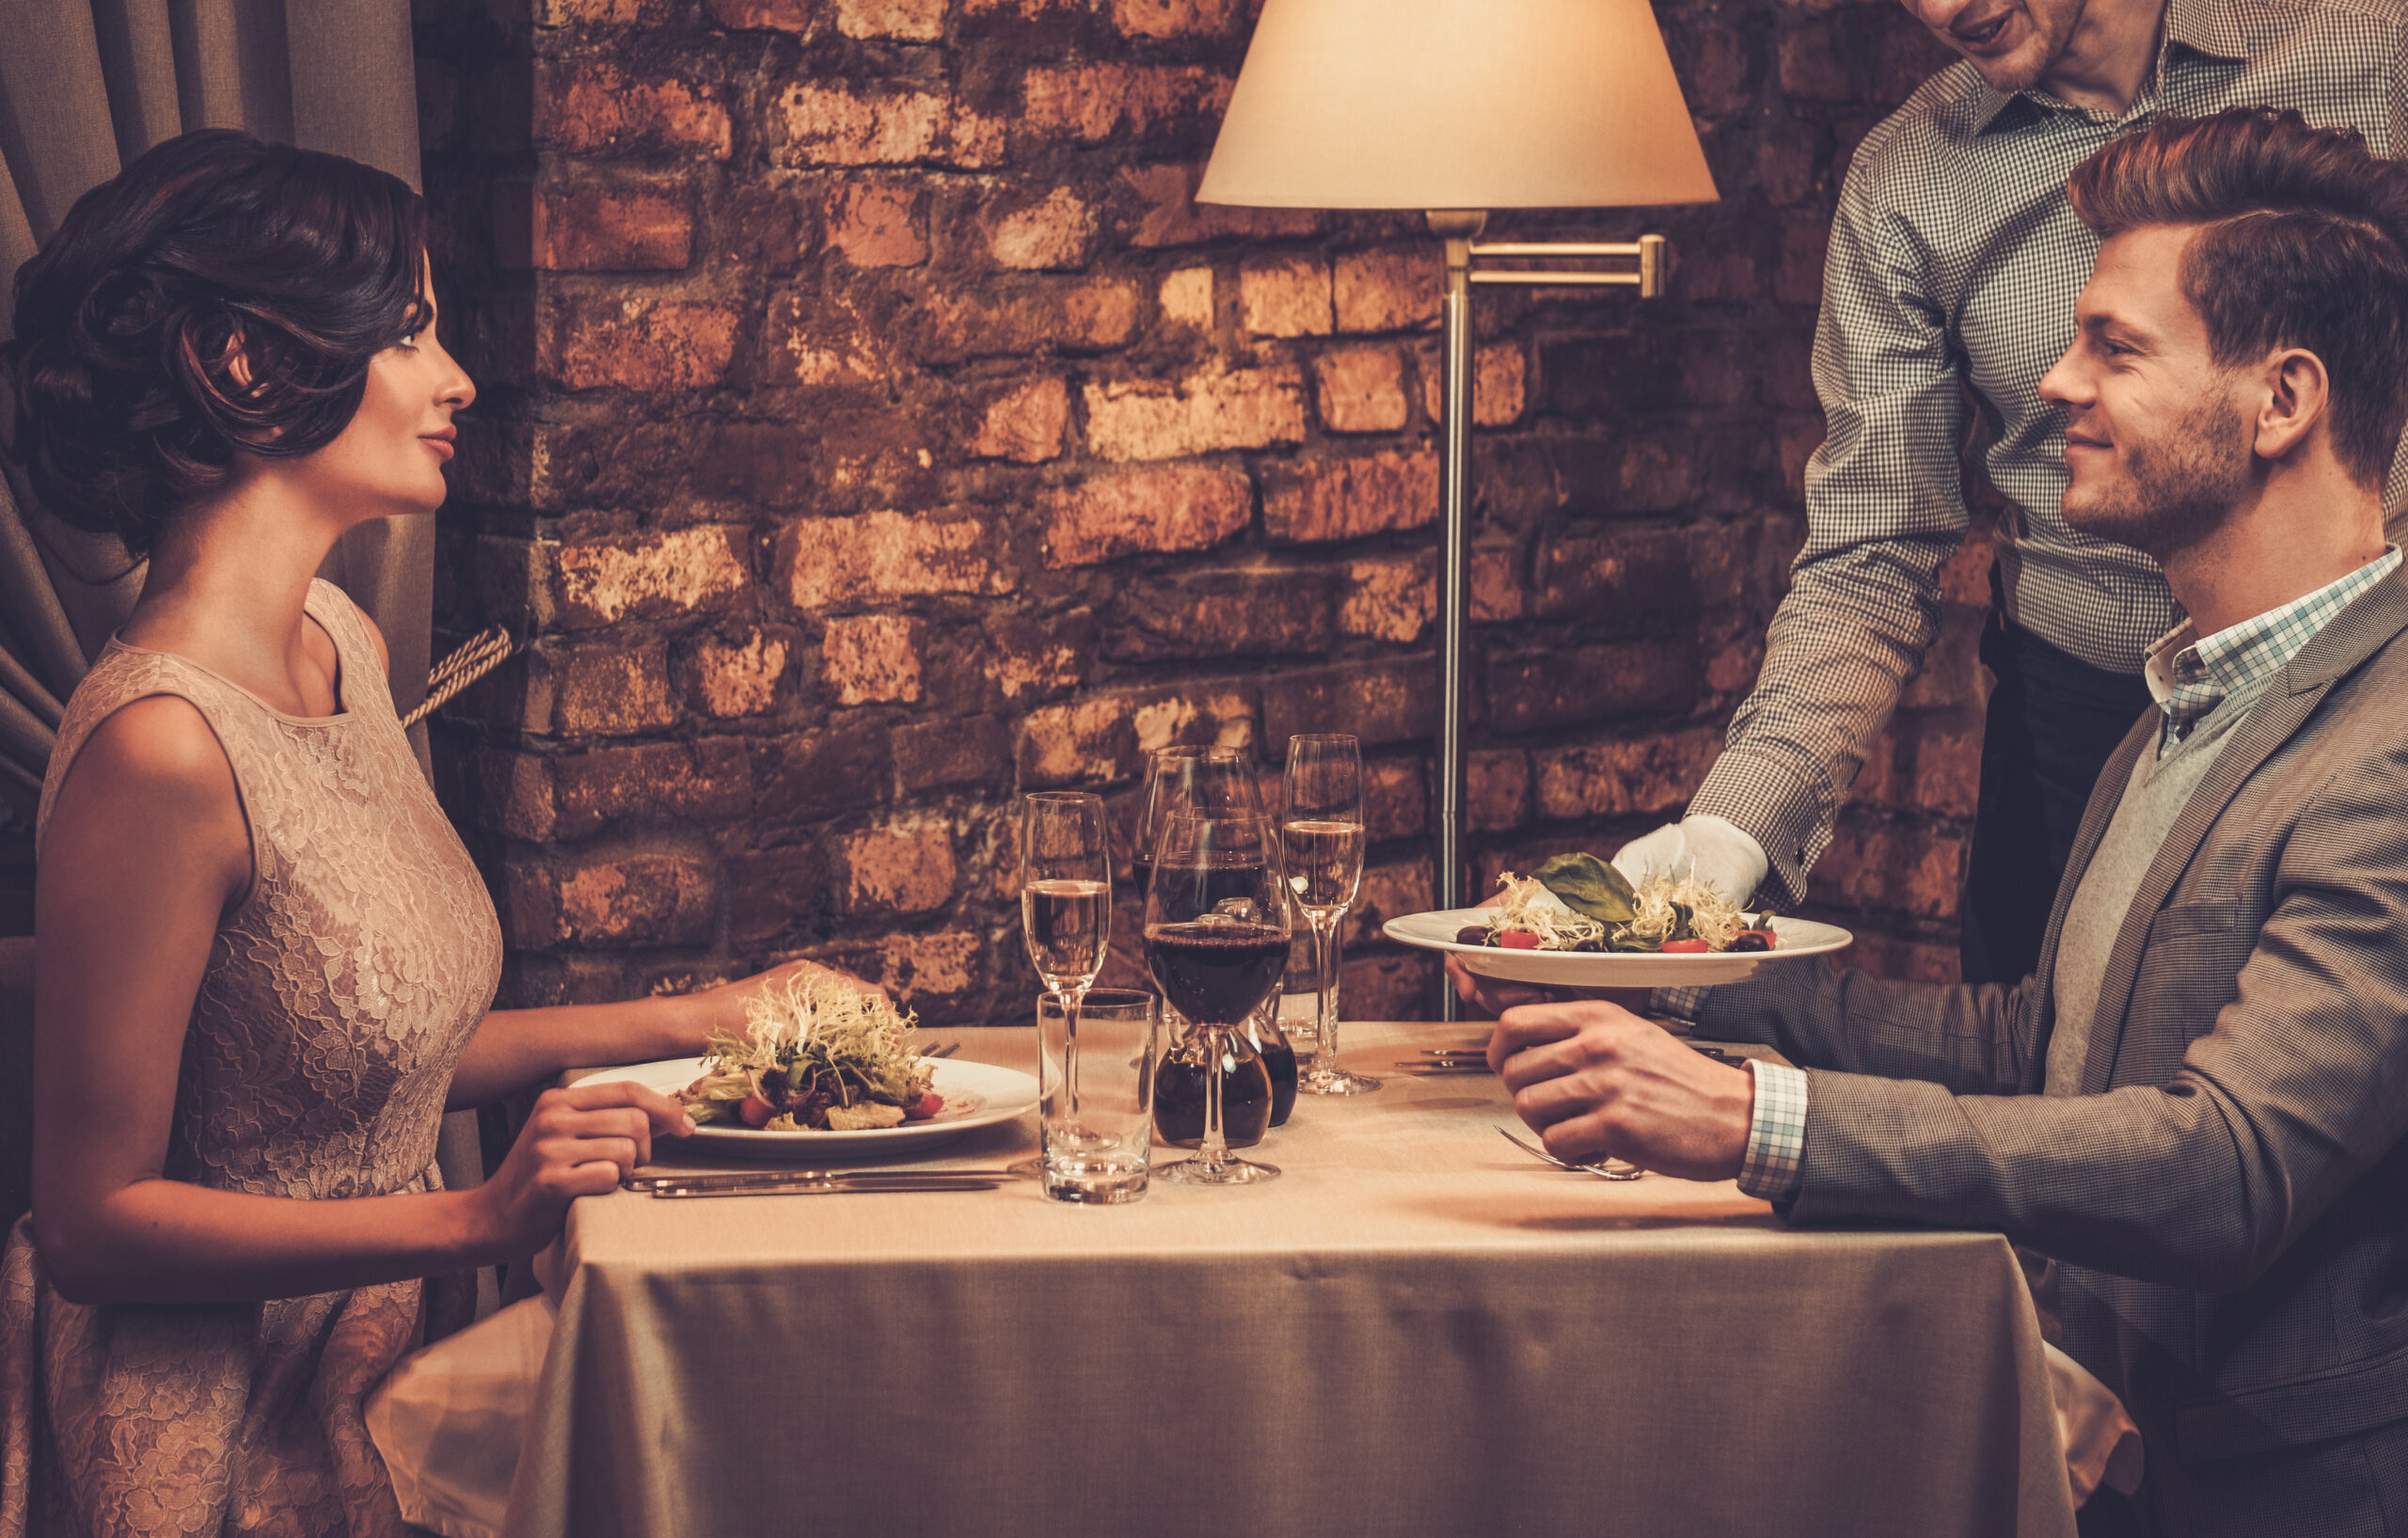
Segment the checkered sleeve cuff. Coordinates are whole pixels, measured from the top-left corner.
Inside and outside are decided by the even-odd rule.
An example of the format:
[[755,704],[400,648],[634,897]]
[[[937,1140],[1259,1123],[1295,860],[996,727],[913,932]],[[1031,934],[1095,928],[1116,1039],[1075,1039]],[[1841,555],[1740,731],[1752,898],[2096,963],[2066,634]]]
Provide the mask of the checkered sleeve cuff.
[[1687,988],[1660,988],[1651,991],[1650,1001],[1650,1013],[1693,1025],[1699,1018],[1706,999],[1712,991],[1710,987],[1691,987]]
[[1806,871],[1830,840],[1836,807],[1825,807],[1814,793],[1779,767],[1757,757],[1741,745],[1725,752],[1711,769],[1687,809],[1687,814],[1722,817],[1757,842],[1769,864],[1762,896],[1790,907],[1805,901]]
[[1754,1058],[1749,1066],[1755,1078],[1750,1134],[1737,1183],[1742,1192],[1764,1199],[1776,1199],[1794,1191],[1800,1178],[1808,1101],[1807,1076],[1797,1069]]

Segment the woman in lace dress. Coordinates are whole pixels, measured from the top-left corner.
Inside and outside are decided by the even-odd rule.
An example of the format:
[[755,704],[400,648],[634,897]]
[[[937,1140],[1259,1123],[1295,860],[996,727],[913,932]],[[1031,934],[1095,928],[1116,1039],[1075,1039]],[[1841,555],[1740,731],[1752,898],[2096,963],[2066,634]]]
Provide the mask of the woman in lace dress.
[[420,200],[397,180],[347,161],[210,130],[167,142],[85,198],[16,281],[15,341],[0,357],[17,405],[10,445],[48,508],[150,557],[141,601],[68,705],[40,810],[34,1203],[0,1260],[0,1535],[392,1534],[403,1527],[360,1405],[420,1330],[422,1277],[531,1255],[557,1234],[573,1197],[610,1191],[657,1138],[690,1129],[674,1102],[628,1085],[547,1091],[499,1171],[473,1191],[441,1192],[433,1163],[439,1116],[547,1082],[564,1066],[689,1054],[750,984],[630,1005],[491,1011],[502,943],[488,894],[418,770],[387,691],[384,643],[367,616],[313,574],[340,534],[370,518],[434,513],[471,383],[436,341]]

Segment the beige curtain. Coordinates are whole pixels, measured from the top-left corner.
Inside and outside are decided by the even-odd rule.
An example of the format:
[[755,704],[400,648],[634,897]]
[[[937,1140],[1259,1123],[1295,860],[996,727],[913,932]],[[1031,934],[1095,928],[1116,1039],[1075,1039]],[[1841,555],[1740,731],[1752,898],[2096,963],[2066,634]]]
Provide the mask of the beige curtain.
[[[8,277],[50,236],[76,198],[155,143],[194,128],[227,126],[352,157],[420,184],[414,77],[408,0],[0,0],[0,275]],[[0,805],[30,823],[63,703],[139,594],[140,579],[114,542],[71,531],[29,504],[22,478],[0,483]],[[369,524],[342,541],[324,569],[372,615],[390,644],[392,694],[404,713],[422,697],[429,661],[433,542],[431,519]],[[0,303],[0,337],[8,333],[9,304]],[[414,734],[424,765],[423,727]]]

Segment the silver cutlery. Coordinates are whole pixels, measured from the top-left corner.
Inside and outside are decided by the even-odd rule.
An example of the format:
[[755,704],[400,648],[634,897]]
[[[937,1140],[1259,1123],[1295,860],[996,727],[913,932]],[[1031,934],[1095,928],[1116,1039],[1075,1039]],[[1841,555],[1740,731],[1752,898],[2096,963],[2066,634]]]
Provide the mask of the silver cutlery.
[[916,1177],[871,1180],[844,1176],[782,1181],[741,1185],[699,1185],[671,1182],[651,1188],[650,1195],[656,1198],[677,1199],[772,1195],[971,1191],[995,1189],[1013,1178],[1004,1175],[981,1172],[959,1172],[964,1178],[950,1178],[943,1172],[927,1172]]
[[926,1169],[922,1168],[858,1169],[783,1168],[776,1169],[634,1176],[621,1182],[624,1190],[653,1194],[673,1186],[696,1192],[746,1189],[792,1183],[851,1181],[867,1185],[934,1181],[948,1183],[965,1181],[996,1181],[1013,1178],[1002,1169]]
[[1589,1173],[1609,1181],[1623,1181],[1640,1179],[1645,1173],[1636,1166],[1618,1160],[1583,1164],[1568,1162],[1500,1127],[1496,1129],[1509,1142],[1546,1163],[1567,1171]]
[[941,1059],[949,1057],[959,1049],[960,1041],[957,1039],[921,1052],[920,1056],[925,1059]]
[[1423,1049],[1417,1058],[1397,1060],[1393,1066],[1410,1072],[1424,1073],[1489,1072],[1485,1049],[1481,1047],[1459,1048]]

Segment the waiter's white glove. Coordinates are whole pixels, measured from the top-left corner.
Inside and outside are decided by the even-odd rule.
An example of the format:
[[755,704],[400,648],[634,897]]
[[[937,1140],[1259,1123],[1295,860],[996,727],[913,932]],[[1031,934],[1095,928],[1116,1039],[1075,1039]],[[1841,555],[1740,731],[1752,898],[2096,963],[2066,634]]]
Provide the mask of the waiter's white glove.
[[1634,885],[1658,871],[1677,878],[1694,876],[1734,904],[1744,904],[1762,883],[1769,870],[1768,861],[1757,840],[1723,817],[1708,814],[1691,816],[1627,843],[1610,862]]

